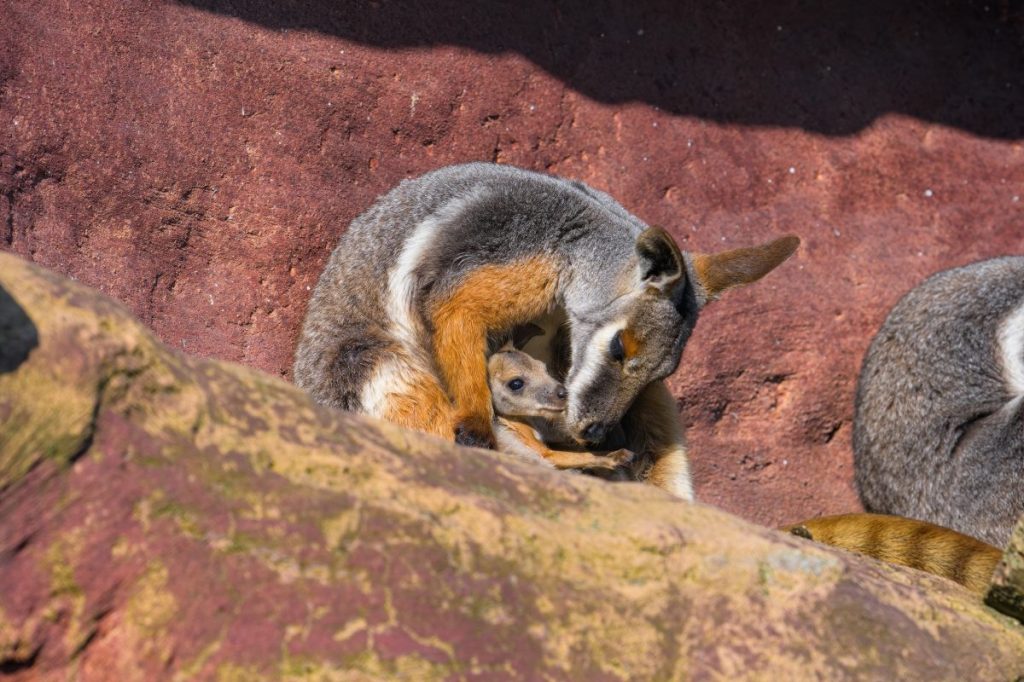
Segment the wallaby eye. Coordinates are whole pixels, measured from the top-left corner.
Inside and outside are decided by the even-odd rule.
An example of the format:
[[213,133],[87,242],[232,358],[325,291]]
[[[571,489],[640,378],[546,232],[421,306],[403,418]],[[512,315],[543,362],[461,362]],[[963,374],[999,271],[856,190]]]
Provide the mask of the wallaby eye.
[[620,329],[612,339],[609,346],[609,351],[614,360],[621,363],[625,357],[625,351],[622,339],[622,332]]
[[507,386],[512,392],[517,392],[523,389],[525,383],[522,379],[517,377],[507,382]]

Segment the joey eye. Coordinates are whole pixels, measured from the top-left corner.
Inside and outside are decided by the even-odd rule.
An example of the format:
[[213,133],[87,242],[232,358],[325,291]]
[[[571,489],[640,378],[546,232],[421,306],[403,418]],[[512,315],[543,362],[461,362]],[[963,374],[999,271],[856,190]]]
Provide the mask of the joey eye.
[[610,340],[609,351],[614,360],[621,363],[625,357],[625,351],[622,339],[622,331],[618,331],[612,339]]
[[523,389],[525,383],[522,379],[517,377],[507,382],[506,386],[513,392],[517,392]]

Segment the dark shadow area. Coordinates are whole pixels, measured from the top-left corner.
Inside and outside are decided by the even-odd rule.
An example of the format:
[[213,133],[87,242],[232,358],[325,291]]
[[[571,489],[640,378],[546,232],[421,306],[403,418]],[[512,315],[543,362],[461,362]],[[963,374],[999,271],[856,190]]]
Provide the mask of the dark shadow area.
[[642,101],[673,113],[729,123],[797,127],[831,136],[855,133],[890,111],[996,138],[1024,138],[1024,0],[913,0],[738,2],[675,2],[668,0],[586,2],[422,0],[331,1],[320,0],[178,0],[209,11],[226,14],[269,27],[311,29],[375,47],[390,48],[454,45],[485,53],[519,52],[578,92],[602,102]]
[[24,310],[2,286],[0,286],[0,374],[14,371],[26,360],[33,349],[37,347],[39,342],[37,328]]

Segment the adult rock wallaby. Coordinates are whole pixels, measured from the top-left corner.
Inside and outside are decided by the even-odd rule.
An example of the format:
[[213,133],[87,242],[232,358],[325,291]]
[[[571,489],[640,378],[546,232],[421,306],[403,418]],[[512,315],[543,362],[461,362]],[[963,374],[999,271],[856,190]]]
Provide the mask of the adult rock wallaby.
[[689,469],[675,402],[661,381],[675,370],[701,308],[724,290],[757,280],[793,253],[800,240],[790,236],[756,247],[709,255],[683,254],[665,230],[647,226],[607,195],[580,183],[505,166],[477,163],[443,168],[397,186],[351,224],[330,258],[312,297],[296,354],[294,380],[320,402],[362,412],[470,445],[494,447],[493,416],[485,353],[488,334],[528,322],[560,307],[571,324],[571,367],[565,383],[568,391],[567,428],[579,443],[600,444],[609,428],[621,422],[630,440],[628,449],[656,453],[650,481],[686,499],[693,499]]
[[1003,547],[1015,521],[1024,511],[1024,257],[1004,257],[937,273],[907,294],[895,306],[871,344],[863,364],[857,391],[854,426],[855,477],[862,503],[870,511],[924,519]]

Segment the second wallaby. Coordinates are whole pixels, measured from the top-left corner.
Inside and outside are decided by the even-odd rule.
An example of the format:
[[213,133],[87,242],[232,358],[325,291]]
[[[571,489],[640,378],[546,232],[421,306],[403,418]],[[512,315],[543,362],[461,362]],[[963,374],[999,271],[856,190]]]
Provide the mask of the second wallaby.
[[868,511],[925,519],[1003,547],[1017,518],[1024,514],[1024,257],[1004,257],[976,263],[936,274],[904,296],[891,311],[866,353],[857,389],[853,436],[855,476],[860,497]]
[[959,583],[976,593],[984,594],[1002,554],[999,549],[974,538],[940,526],[908,518],[878,514],[855,513],[810,519],[782,529],[798,536],[872,557],[890,563],[899,564],[941,576]]
[[550,376],[543,362],[509,345],[492,354],[488,361],[489,381],[496,419],[495,432],[500,450],[522,454],[527,450],[539,455],[558,469],[601,469],[614,470],[632,459],[633,453],[624,448],[603,452],[557,449],[553,446],[563,445],[569,448],[572,440],[565,425],[565,413],[568,395],[563,385]]

